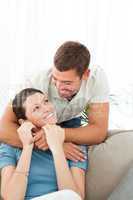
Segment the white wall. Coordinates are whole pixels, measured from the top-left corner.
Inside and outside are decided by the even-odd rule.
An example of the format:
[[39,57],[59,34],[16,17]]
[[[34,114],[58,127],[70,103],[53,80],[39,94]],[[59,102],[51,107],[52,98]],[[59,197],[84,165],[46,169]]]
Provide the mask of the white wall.
[[67,40],[77,40],[85,44],[89,48],[92,55],[91,65],[96,64],[101,65],[105,70],[108,76],[112,92],[122,87],[127,87],[133,83],[132,78],[132,73],[133,61],[132,57],[133,47],[133,27],[132,23],[133,15],[133,9],[132,0],[62,0],[0,0],[0,67],[1,71],[0,76],[0,113],[8,101],[9,97],[12,92],[15,85],[27,75],[34,71],[52,66],[54,51],[55,53],[57,47],[63,42]]

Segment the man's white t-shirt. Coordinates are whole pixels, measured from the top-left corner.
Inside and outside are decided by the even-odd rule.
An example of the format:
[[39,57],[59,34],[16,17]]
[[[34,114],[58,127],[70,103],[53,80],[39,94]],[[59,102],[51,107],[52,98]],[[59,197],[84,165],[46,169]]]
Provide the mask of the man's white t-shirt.
[[109,88],[107,79],[105,74],[102,68],[98,66],[95,66],[91,68],[90,73],[88,80],[83,80],[79,91],[73,98],[71,101],[69,101],[60,97],[57,90],[55,86],[51,81],[51,69],[47,71],[42,71],[35,75],[27,79],[25,83],[20,87],[19,86],[19,90],[22,89],[29,87],[35,88],[47,93],[48,95],[49,100],[53,103],[56,109],[57,115],[58,123],[68,120],[69,120],[77,116],[80,116],[80,113],[84,110],[86,106],[92,103],[101,103],[108,102],[109,100]]

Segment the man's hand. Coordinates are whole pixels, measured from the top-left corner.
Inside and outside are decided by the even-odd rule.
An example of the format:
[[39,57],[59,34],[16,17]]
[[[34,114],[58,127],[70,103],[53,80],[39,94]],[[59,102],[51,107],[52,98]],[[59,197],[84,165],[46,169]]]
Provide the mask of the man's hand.
[[[84,161],[85,159],[84,154],[80,148],[80,146],[72,143],[70,142],[67,143],[67,142],[63,144],[64,151],[66,158],[71,160],[75,162],[78,161]],[[43,150],[47,150],[49,148],[47,143],[44,129],[42,129],[40,130],[34,134],[34,136],[35,146],[39,149]]]
[[37,148],[43,150],[47,150],[48,149],[48,145],[46,139],[44,129],[41,129],[32,135],[34,135],[34,143]]
[[62,146],[64,146],[64,150],[66,158],[71,160],[75,162],[80,161],[84,161],[85,159],[84,154],[80,148],[80,146],[69,142],[67,144],[67,142]]

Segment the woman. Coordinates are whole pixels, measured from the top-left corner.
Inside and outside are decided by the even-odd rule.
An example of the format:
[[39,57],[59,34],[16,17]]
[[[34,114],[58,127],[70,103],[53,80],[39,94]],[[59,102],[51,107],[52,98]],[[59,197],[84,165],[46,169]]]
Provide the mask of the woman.
[[[60,199],[65,200],[66,196],[66,191],[56,192],[54,191],[69,189],[69,198],[74,200],[84,199],[85,177],[85,171],[87,168],[88,161],[86,160],[82,162],[73,162],[69,160],[66,160],[63,149],[63,143],[65,138],[64,134],[59,127],[54,125],[56,122],[56,114],[53,106],[48,100],[47,95],[38,90],[31,88],[27,88],[18,93],[14,99],[12,105],[15,113],[21,125],[18,129],[19,137],[23,145],[23,149],[21,150],[17,148],[11,147],[10,145],[2,144],[0,147],[0,168],[2,168],[2,175],[1,192],[4,199],[8,200],[14,200],[31,199],[35,197],[40,197],[37,199],[59,199],[59,195],[62,195]],[[35,136],[34,130],[42,127],[45,129],[46,137],[47,142],[50,150],[45,151],[33,149]],[[84,146],[83,147],[87,154],[87,148]],[[40,196],[45,195],[42,197]]]

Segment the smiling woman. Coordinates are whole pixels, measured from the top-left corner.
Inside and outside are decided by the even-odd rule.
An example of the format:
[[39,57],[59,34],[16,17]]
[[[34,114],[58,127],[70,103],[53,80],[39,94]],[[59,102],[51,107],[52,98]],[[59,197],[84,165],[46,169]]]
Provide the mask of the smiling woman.
[[[52,65],[53,54],[58,46],[65,41],[72,40],[80,41],[88,46],[92,55],[90,68],[93,70],[93,65],[97,64],[101,65],[107,73],[109,79],[111,90],[116,90],[121,87],[128,87],[128,84],[132,83],[132,71],[133,61],[132,57],[133,47],[133,29],[132,22],[133,16],[132,7],[132,0],[101,0],[103,1],[95,0],[91,1],[87,0],[69,1],[35,0],[16,0],[12,1],[8,0],[0,1],[0,67],[1,71],[0,76],[0,114],[2,113],[14,90],[16,84],[17,84],[32,72],[37,72]],[[59,122],[70,119],[70,113],[72,118],[79,112],[79,105],[85,106],[82,103],[86,101],[85,96],[79,93],[78,100],[81,100],[79,104],[73,99],[70,109],[62,109],[63,105],[54,90],[51,91],[54,93],[54,98],[60,104],[58,115]],[[1,132],[5,133],[4,136],[6,139],[6,133],[16,133],[14,126],[8,126],[14,118],[12,116],[9,124],[3,124]],[[66,97],[72,92],[74,96],[73,88],[60,88],[60,95]],[[125,126],[129,129],[129,120],[124,118],[123,119],[119,128]],[[55,76],[55,83],[56,81],[59,88],[63,85],[61,77]],[[121,116],[121,111],[119,115],[114,114],[113,119],[116,125]],[[124,116],[126,116],[127,110],[127,106],[125,103],[121,109],[125,111]],[[99,119],[100,132],[102,129],[100,125],[104,123]],[[106,83],[102,82],[103,78],[100,78],[100,83],[103,83],[103,89]],[[10,112],[7,112],[7,118],[5,121],[10,118]],[[66,86],[70,86],[70,82],[65,82]],[[68,101],[64,101],[64,105],[68,105]],[[91,130],[89,135],[94,135]],[[46,90],[41,87],[42,92]],[[79,135],[83,132],[79,130]],[[82,142],[81,137],[78,141]],[[124,99],[128,99],[127,95]],[[78,111],[76,114],[74,110]],[[66,81],[72,81],[67,79]],[[94,93],[96,90],[94,87]],[[98,95],[93,101],[100,95]],[[9,107],[8,110],[12,110]],[[133,124],[131,120],[131,125]]]
[[[22,150],[3,143],[0,146],[0,168],[2,168],[2,182],[1,186],[2,196],[5,199],[17,200],[22,199],[31,199],[35,197],[39,199],[45,198],[45,194],[49,200],[61,198],[63,200],[67,197],[74,200],[81,200],[81,198],[84,198],[85,176],[85,172],[87,169],[88,164],[87,153],[87,146],[82,146],[83,155],[87,157],[81,161],[75,162],[66,159],[64,152],[63,146],[65,138],[65,133],[63,129],[56,125],[57,119],[55,110],[51,102],[48,101],[48,96],[39,90],[31,88],[26,88],[21,91],[17,94],[13,100],[12,105],[13,111],[20,122],[21,126],[17,130],[20,139],[23,145],[23,149]],[[43,138],[44,136],[47,143],[47,151],[42,151],[42,144],[39,146],[41,150],[37,149],[33,149],[34,144],[36,145],[38,142],[38,130],[43,132]],[[44,129],[45,133],[46,137],[44,135]]]
[[16,95],[13,101],[13,110],[16,115],[18,119],[27,119],[31,121],[32,121],[32,123],[38,127],[41,127],[45,125],[46,124],[51,123],[55,124],[57,122],[56,117],[56,113],[54,108],[51,102],[48,101],[48,96],[39,90],[31,88],[28,88],[21,91],[21,92]]

